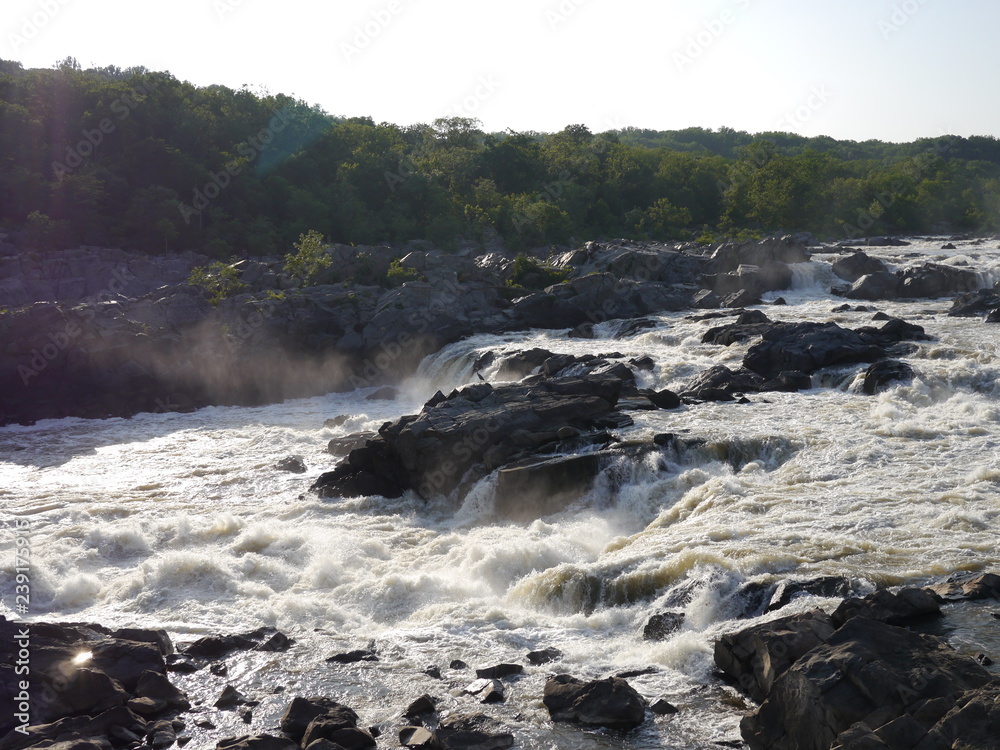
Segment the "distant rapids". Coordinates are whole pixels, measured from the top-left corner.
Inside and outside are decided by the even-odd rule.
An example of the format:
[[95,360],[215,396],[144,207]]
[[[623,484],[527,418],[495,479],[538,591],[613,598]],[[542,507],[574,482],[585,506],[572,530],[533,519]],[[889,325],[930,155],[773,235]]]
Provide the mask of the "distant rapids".
[[[784,297],[786,306],[764,306],[772,320],[831,321],[855,328],[869,323],[875,309],[920,325],[933,337],[908,358],[917,379],[870,397],[862,394],[856,365],[817,373],[808,392],[754,394],[748,404],[701,404],[670,411],[637,412],[623,438],[669,432],[704,439],[696,449],[607,467],[590,492],[565,512],[522,525],[498,521],[492,514],[492,479],[483,479],[464,498],[321,500],[306,490],[336,460],[326,452],[327,441],[413,413],[435,392],[497,377],[497,365],[476,368],[481,354],[538,347],[557,352],[651,356],[656,369],[638,374],[640,387],[676,389],[714,365],[738,366],[748,345],[702,345],[701,336],[713,322],[688,320],[691,312],[656,314],[656,326],[622,337],[621,321],[600,323],[589,341],[548,330],[468,338],[426,358],[396,401],[365,401],[370,389],[258,407],[210,407],[186,414],[141,414],[129,419],[68,419],[0,428],[0,498],[7,516],[31,519],[33,614],[43,619],[166,628],[176,641],[272,624],[301,644],[287,654],[248,655],[227,678],[243,692],[264,695],[249,728],[236,715],[219,715],[220,731],[243,734],[272,728],[291,694],[328,694],[352,705],[367,726],[397,720],[399,708],[426,691],[461,704],[460,689],[414,672],[460,659],[473,666],[524,661],[525,651],[553,646],[564,652],[561,663],[528,671],[495,714],[512,726],[521,747],[571,749],[620,747],[622,740],[551,723],[539,699],[546,674],[554,669],[590,679],[655,666],[654,672],[629,679],[644,696],[664,696],[682,710],[673,718],[647,723],[628,740],[628,748],[709,747],[713,742],[738,740],[744,705],[712,679],[712,645],[719,634],[734,629],[740,583],[837,574],[871,587],[923,581],[964,569],[1000,570],[1000,328],[973,318],[948,318],[951,299],[868,303],[872,311],[830,312],[845,301],[827,293],[834,280],[820,255],[794,267],[793,288],[764,298]],[[966,246],[942,253],[939,240],[904,247],[866,250],[892,264],[963,261],[1000,280],[1000,250]],[[678,586],[690,584],[682,630],[661,643],[642,640],[643,626]],[[372,643],[387,657],[379,662],[334,670],[322,657]],[[178,678],[189,694],[210,702],[219,686],[198,675]],[[13,554],[0,561],[4,607],[13,600]],[[282,473],[274,465],[289,454],[304,456],[307,474]],[[807,596],[782,614],[833,603]],[[335,429],[323,422],[340,414],[349,418]]]

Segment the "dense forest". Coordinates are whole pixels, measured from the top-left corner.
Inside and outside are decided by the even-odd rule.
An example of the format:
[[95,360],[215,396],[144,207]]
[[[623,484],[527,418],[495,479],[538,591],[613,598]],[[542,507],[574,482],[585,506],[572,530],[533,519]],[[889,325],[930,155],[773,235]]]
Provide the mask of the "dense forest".
[[197,87],[163,72],[113,67],[83,70],[70,58],[51,69],[24,69],[17,63],[0,61],[0,227],[30,247],[116,245],[150,251],[197,249],[217,257],[285,252],[301,234],[314,229],[333,242],[367,244],[425,238],[447,247],[460,237],[475,238],[496,230],[514,249],[604,237],[708,239],[721,235],[747,236],[779,230],[808,230],[833,240],[894,232],[996,230],[1000,221],[1000,141],[992,137],[945,137],[900,144],[696,128],[667,132],[627,129],[595,134],[575,124],[557,133],[483,132],[477,120],[455,117],[406,126],[375,122],[367,117],[338,117],[290,97],[217,86]]

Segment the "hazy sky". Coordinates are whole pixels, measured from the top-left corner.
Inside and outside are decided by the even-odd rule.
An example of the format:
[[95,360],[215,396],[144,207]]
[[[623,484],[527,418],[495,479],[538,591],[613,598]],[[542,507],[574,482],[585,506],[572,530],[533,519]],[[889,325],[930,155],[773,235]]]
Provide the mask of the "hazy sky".
[[292,94],[337,115],[360,116],[407,125],[454,113],[479,118],[487,129],[556,131],[571,123],[585,123],[595,132],[626,126],[666,129],[727,126],[753,132],[777,130],[861,140],[869,138],[898,141],[944,134],[1000,136],[1000,102],[995,81],[1000,69],[1000,3],[995,0],[524,0],[372,0],[319,2],[295,0],[4,0],[0,58],[19,61],[27,67],[48,67],[70,55],[84,66],[143,65],[201,85],[217,83]]

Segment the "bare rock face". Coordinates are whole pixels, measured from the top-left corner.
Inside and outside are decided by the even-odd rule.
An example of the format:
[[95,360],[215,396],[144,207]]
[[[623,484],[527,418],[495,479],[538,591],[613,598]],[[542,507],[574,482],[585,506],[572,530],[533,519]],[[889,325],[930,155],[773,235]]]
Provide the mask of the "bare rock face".
[[591,726],[598,726],[627,731],[641,725],[645,716],[645,703],[640,695],[623,679],[615,677],[587,682],[563,674],[552,677],[546,682],[543,701],[553,721],[569,721]]
[[426,498],[453,491],[473,467],[497,468],[543,442],[557,440],[557,429],[566,426],[591,433],[612,416],[623,386],[621,378],[610,373],[586,378],[554,378],[534,383],[495,387],[488,384],[473,385],[428,402],[419,414],[406,416],[379,429],[379,437],[352,451],[344,463],[318,479],[312,487],[325,497],[379,494],[394,498],[411,488]]
[[871,274],[888,272],[888,268],[882,261],[872,258],[862,251],[856,251],[853,255],[836,261],[833,265],[833,272],[840,278],[852,284],[863,276]]
[[761,341],[750,348],[744,358],[744,367],[767,378],[774,378],[784,371],[795,371],[810,374],[822,368],[834,365],[875,361],[883,358],[886,352],[881,347],[868,343],[855,331],[843,328],[834,323],[778,323],[771,326],[763,333]]
[[[841,735],[860,722],[869,730],[889,734],[918,724],[924,734],[943,716],[958,707],[963,695],[988,686],[993,676],[973,660],[960,655],[941,640],[864,617],[852,618],[824,642],[804,654],[776,679],[758,711],[743,720],[741,727],[744,739],[753,750],[829,750]],[[995,709],[995,701],[984,696],[969,712],[989,716]],[[903,742],[890,747],[915,748],[916,744]],[[868,748],[873,745],[849,745]],[[927,707],[937,707],[936,714]]]

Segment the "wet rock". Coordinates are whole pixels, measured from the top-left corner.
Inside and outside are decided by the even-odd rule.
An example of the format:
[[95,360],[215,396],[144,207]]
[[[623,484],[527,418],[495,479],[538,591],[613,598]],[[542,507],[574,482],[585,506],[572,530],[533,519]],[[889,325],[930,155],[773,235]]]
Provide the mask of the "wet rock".
[[341,426],[347,422],[351,417],[348,415],[339,415],[324,421],[324,427],[329,428],[336,428]]
[[302,456],[294,455],[281,459],[276,465],[276,469],[293,473],[301,474],[307,471],[306,465]]
[[832,614],[833,621],[839,626],[856,617],[861,617],[896,625],[902,624],[925,617],[941,615],[939,600],[936,596],[922,589],[906,588],[895,594],[887,590],[879,590],[865,597],[844,600]]
[[465,691],[468,694],[478,696],[481,703],[487,704],[504,702],[505,698],[505,694],[503,685],[498,679],[487,679],[478,679],[466,686]]
[[412,702],[406,709],[403,714],[405,718],[412,719],[416,719],[428,715],[436,713],[437,699],[427,694],[424,694]]
[[986,315],[1000,307],[1000,292],[994,289],[981,289],[976,291],[958,295],[953,301],[952,307],[947,314],[953,317],[980,317]]
[[646,394],[651,403],[659,409],[670,410],[678,408],[681,404],[681,398],[675,393],[667,389],[663,389],[659,391],[651,391]]
[[390,386],[386,386],[378,389],[365,397],[366,400],[382,400],[389,401],[396,400],[399,394],[398,390]]
[[[721,302],[721,306],[725,308],[740,308],[762,304],[761,293],[754,290],[744,289],[732,293],[722,298]],[[777,288],[786,288],[787,284]],[[789,278],[788,284],[791,283]]]
[[995,599],[1000,600],[1000,576],[992,573],[959,573],[924,588],[934,595],[948,601]]
[[990,324],[1000,323],[1000,307],[987,315],[984,321],[986,323],[992,323]]
[[765,381],[763,377],[745,369],[733,370],[723,365],[719,365],[710,368],[694,378],[680,395],[685,398],[706,401],[733,400],[734,394],[751,393],[759,392]]
[[[886,735],[911,724],[906,718],[899,724],[888,726],[908,715],[919,724],[928,703],[936,701],[929,713],[940,716],[958,704],[957,696],[981,688],[991,681],[991,675],[972,660],[961,656],[941,640],[863,617],[853,618],[823,642],[797,660],[775,682],[759,709],[740,723],[744,740],[755,750],[828,750],[840,736],[862,721],[868,729],[887,727]],[[928,747],[950,747],[931,743]]]
[[[23,748],[42,746],[70,737],[87,738],[101,738],[112,735],[112,730],[117,727],[123,728],[136,735],[146,736],[147,722],[124,706],[119,706],[94,716],[82,716],[62,718],[54,722],[29,726],[26,734],[15,732],[8,732],[0,741],[1,750],[19,750]],[[33,707],[33,718],[41,703],[36,703]],[[95,742],[104,742],[104,739],[94,739]],[[7,716],[0,716],[0,720],[7,719]]]
[[592,322],[584,322],[571,330],[568,334],[568,338],[585,339],[594,339],[595,336]]
[[848,597],[855,592],[855,584],[849,579],[838,576],[824,576],[806,580],[787,580],[779,582],[774,588],[765,607],[765,612],[771,612],[776,611],[791,603],[796,598],[807,595],[831,598],[835,597],[842,598]]
[[301,742],[309,725],[315,720],[321,717],[325,717],[340,728],[357,726],[358,716],[352,709],[342,705],[331,699],[323,697],[315,697],[307,698],[299,696],[293,699],[282,716],[280,722],[281,730],[297,742]]
[[214,635],[200,638],[181,651],[188,656],[207,659],[216,659],[224,657],[235,651],[242,650],[272,650],[270,646],[263,648],[266,644],[278,642],[290,646],[292,642],[283,636],[275,641],[273,637],[280,633],[275,628],[263,627],[243,634],[227,635]]
[[196,672],[203,666],[203,662],[183,654],[170,654],[166,659],[165,669],[169,672],[175,672],[184,674],[188,674]]
[[900,273],[900,295],[906,297],[927,297],[934,298],[952,294],[974,291],[980,286],[978,276],[974,271],[941,264],[926,263],[918,267],[906,269]]
[[216,750],[301,750],[297,744],[287,738],[268,735],[256,735],[254,736],[244,736],[220,740],[216,745]]
[[441,671],[439,667],[435,665],[430,665],[423,670],[423,674],[424,674],[434,679],[442,679]]
[[553,662],[562,658],[563,654],[559,649],[552,647],[528,652],[526,657],[530,665],[537,666]]
[[978,663],[984,667],[988,667],[993,665],[993,661],[987,654],[983,653],[978,653],[975,658]]
[[492,387],[485,383],[452,392],[445,401],[382,427],[378,438],[353,451],[341,465],[320,477],[312,487],[324,497],[379,494],[396,498],[406,489],[414,489],[425,498],[450,493],[461,483],[469,470],[475,468],[484,475],[486,470],[499,467],[523,452],[524,447],[516,443],[515,434],[547,432],[554,424],[590,431],[600,424],[600,418],[610,417],[623,387],[621,380],[612,374],[582,378],[553,378],[534,383]]
[[491,667],[476,670],[476,674],[478,678],[493,679],[499,679],[523,673],[523,666],[519,664],[502,663]]
[[224,689],[220,696],[213,705],[217,708],[224,710],[231,709],[241,705],[255,706],[259,704],[259,701],[251,700],[231,685],[227,685]]
[[82,668],[74,671],[66,682],[66,686],[59,694],[60,702],[67,713],[75,714],[103,712],[113,707],[123,705],[131,698],[118,682],[112,679],[104,671]]
[[643,640],[661,641],[667,638],[680,629],[684,622],[686,617],[684,612],[669,611],[656,614],[650,617],[643,629]]
[[514,736],[496,720],[483,714],[462,715],[458,714],[443,719],[435,733],[438,742],[442,750],[505,750],[514,746]]
[[365,750],[376,747],[376,742],[372,735],[365,730],[350,726],[337,726],[337,722],[324,715],[313,720],[307,728],[301,744],[304,749],[321,740],[327,740],[337,747],[343,748],[343,750]]
[[722,305],[722,300],[715,292],[704,288],[693,296],[692,306],[698,309],[719,309]]
[[871,362],[885,357],[885,351],[881,347],[866,343],[860,335],[853,331],[841,327],[834,323],[775,323],[763,333],[762,340],[750,348],[744,358],[743,363],[747,369],[769,379],[776,377],[785,371],[796,371],[809,374],[828,366],[861,362]]
[[135,698],[127,701],[126,706],[132,711],[140,716],[149,717],[155,716],[164,712],[168,707],[166,700],[144,697],[142,698]]
[[407,748],[413,748],[427,750],[438,750],[439,746],[433,733],[422,727],[411,727],[402,727],[399,733],[399,741],[401,746]]
[[772,305],[777,306],[784,306],[788,304],[784,297],[778,297],[773,300]]
[[645,318],[636,318],[623,321],[615,333],[615,337],[620,339],[634,336],[643,331],[655,328],[659,325],[659,322],[653,319]]
[[655,367],[655,361],[649,355],[629,360],[629,364],[641,371],[652,371]]
[[650,703],[650,710],[657,715],[670,715],[678,713],[677,707],[667,701],[663,698],[659,698]]
[[468,664],[461,660],[456,660],[450,661],[449,668],[453,670],[463,670],[468,668]]
[[151,746],[156,750],[163,750],[176,742],[177,735],[177,731],[171,722],[166,720],[162,720],[151,723],[147,729],[147,738]]
[[327,658],[325,662],[345,665],[361,662],[374,662],[379,661],[378,655],[373,651],[369,649],[358,649],[349,652],[339,653]]
[[529,521],[564,510],[567,506],[589,491],[602,466],[602,453],[586,453],[585,454],[547,458],[529,458],[509,465],[498,471],[494,497],[494,511],[500,517],[521,522]]
[[216,662],[210,665],[209,670],[213,675],[217,676],[224,677],[228,675],[228,665],[224,662]]
[[836,625],[826,613],[814,611],[782,618],[723,636],[715,644],[714,656],[716,665],[740,689],[756,701],[761,702],[766,697],[777,679],[798,659],[815,647],[825,642],[834,632]]
[[348,455],[351,451],[365,447],[368,441],[377,437],[377,433],[365,431],[354,433],[344,436],[332,438],[328,443],[327,448],[327,452],[335,456],[339,457]]
[[893,385],[909,383],[913,380],[915,373],[910,365],[896,360],[884,360],[873,364],[865,371],[862,391],[868,395],[872,395]]
[[901,285],[899,277],[895,274],[885,271],[881,271],[864,275],[857,279],[844,295],[849,299],[874,301],[879,300],[893,300],[900,296]]
[[161,700],[171,707],[181,710],[186,710],[190,708],[190,704],[185,694],[175,686],[161,673],[146,670],[140,677],[135,690],[137,696]]
[[615,678],[585,682],[564,674],[548,678],[544,690],[543,701],[553,721],[569,721],[591,726],[599,726],[617,730],[628,731],[640,725],[645,719],[645,703],[640,695],[623,679]]
[[867,275],[881,273],[888,273],[888,269],[882,261],[872,258],[862,251],[856,251],[851,256],[837,260],[832,267],[835,274],[840,278],[852,284],[860,278]]

